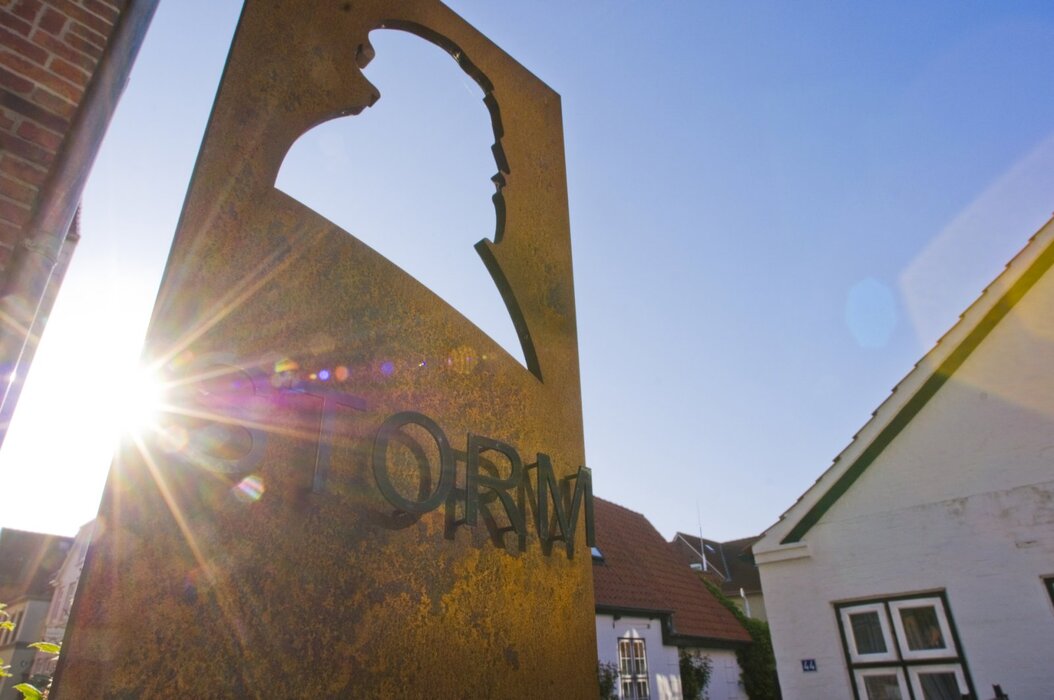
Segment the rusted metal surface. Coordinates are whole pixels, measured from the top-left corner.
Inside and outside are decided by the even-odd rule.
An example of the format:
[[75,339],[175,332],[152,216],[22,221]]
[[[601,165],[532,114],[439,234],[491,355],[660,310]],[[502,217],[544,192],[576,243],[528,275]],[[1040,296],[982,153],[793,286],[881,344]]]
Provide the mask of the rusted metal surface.
[[[577,529],[573,558],[564,543],[538,542],[537,454],[543,452],[559,481],[573,476],[584,462],[575,315],[559,96],[447,8],[434,0],[327,2],[249,1],[243,13],[192,181],[151,326],[147,354],[178,382],[165,434],[123,447],[111,474],[60,664],[57,692],[63,697],[596,697],[596,656],[591,567],[583,526]],[[379,94],[359,70],[372,56],[368,33],[381,28],[409,31],[446,49],[484,89],[495,130],[498,230],[477,247],[512,315],[529,365],[525,368],[445,302],[372,249],[272,186],[292,142],[316,124],[365,109]],[[396,512],[377,488],[373,459],[379,427],[401,411],[428,417],[447,438],[455,466],[449,499],[428,513]],[[417,421],[383,437],[393,487],[408,501],[424,501],[442,487],[441,446]],[[514,459],[501,443],[521,455],[526,488],[499,493],[486,486],[512,477]],[[482,494],[467,525],[465,489],[469,461]],[[488,450],[468,460],[467,446]]]

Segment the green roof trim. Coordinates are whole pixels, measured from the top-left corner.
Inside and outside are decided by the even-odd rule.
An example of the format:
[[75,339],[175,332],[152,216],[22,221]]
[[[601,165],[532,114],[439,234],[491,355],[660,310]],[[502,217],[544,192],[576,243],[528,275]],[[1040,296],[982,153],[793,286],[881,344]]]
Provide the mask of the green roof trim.
[[852,485],[922,409],[944,384],[1018,302],[1054,264],[1054,241],[1042,252],[940,365],[936,370],[850,466],[795,525],[780,543],[787,544],[799,542],[802,538]]

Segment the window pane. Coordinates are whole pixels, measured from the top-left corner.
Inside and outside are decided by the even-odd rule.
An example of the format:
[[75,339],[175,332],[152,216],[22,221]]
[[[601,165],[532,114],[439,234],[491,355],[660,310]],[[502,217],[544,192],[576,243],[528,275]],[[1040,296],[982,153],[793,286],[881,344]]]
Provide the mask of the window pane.
[[962,695],[956,678],[956,674],[952,672],[926,673],[919,672],[919,679],[923,692],[924,700],[961,700]]
[[624,639],[619,641],[619,650],[620,672],[623,676],[632,674],[630,646],[630,640]]
[[884,653],[888,651],[883,635],[878,613],[870,610],[870,612],[851,614],[850,619],[854,638],[858,654],[869,654]]
[[863,678],[867,700],[903,700],[900,690],[898,677],[894,674],[880,676],[874,675],[867,676]]
[[633,682],[628,679],[623,679],[621,683],[622,689],[622,697],[624,700],[628,700],[635,697],[633,690]]
[[647,674],[647,665],[644,644],[643,640],[634,640],[634,652],[636,659],[636,668],[635,673],[640,674]]
[[941,632],[936,610],[931,606],[923,607],[901,608],[900,613],[908,648],[912,651],[932,650],[945,648],[946,644]]
[[648,683],[647,679],[637,681],[637,697],[641,700],[645,700],[650,697]]

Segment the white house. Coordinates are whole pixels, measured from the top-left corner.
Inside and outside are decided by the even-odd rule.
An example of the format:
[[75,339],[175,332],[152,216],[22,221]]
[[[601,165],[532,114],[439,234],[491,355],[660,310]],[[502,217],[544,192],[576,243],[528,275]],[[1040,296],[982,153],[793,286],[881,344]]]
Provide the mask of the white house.
[[0,601],[7,606],[5,611],[14,628],[0,631],[0,657],[10,676],[0,679],[0,700],[22,700],[22,693],[14,689],[16,684],[34,680],[31,676],[33,660],[37,651],[28,645],[43,638],[45,619],[51,595],[50,582],[64,560],[72,544],[71,538],[5,528],[0,531]]
[[680,651],[710,657],[713,672],[707,689],[709,700],[745,700],[735,649],[750,643],[750,636],[736,618],[708,591],[693,571],[681,562],[670,547],[644,516],[602,499],[595,499],[596,546],[593,553],[593,568],[599,662],[615,665],[619,670],[619,697],[625,700],[680,700],[682,696],[679,657]]
[[[95,525],[94,519],[79,529],[62,564],[50,582],[53,591],[45,619],[42,640],[50,643],[61,644],[70,615],[70,611]],[[53,676],[57,665],[57,656],[38,650],[32,664],[31,673],[32,677]]]
[[1048,222],[930,353],[917,364],[834,463],[752,548],[760,570],[782,690],[786,699],[922,700],[994,697],[996,684],[1012,700],[1054,699],[1054,325],[1054,224]]

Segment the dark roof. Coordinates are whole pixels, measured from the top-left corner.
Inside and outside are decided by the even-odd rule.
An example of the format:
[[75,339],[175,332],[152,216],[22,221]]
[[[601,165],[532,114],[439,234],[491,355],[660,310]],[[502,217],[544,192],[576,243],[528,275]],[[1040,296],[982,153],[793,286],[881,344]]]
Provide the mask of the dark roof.
[[64,562],[67,553],[72,545],[73,538],[5,528],[0,530],[0,596],[6,604],[24,596],[51,598],[50,582]]
[[[760,576],[751,549],[752,545],[761,537],[755,536],[722,543],[703,538],[703,543],[708,546],[706,550],[709,577],[717,584],[726,595],[738,597],[740,587],[747,593],[761,592]],[[678,532],[669,545],[685,566],[701,563],[699,554],[701,550],[699,537]]]
[[644,516],[597,497],[595,504],[596,545],[603,557],[602,562],[594,560],[593,572],[596,606],[598,611],[620,611],[659,614],[670,618],[670,624],[663,631],[678,637],[732,643],[749,642],[750,638],[743,626],[706,588],[690,569],[677,559],[668,544]]

